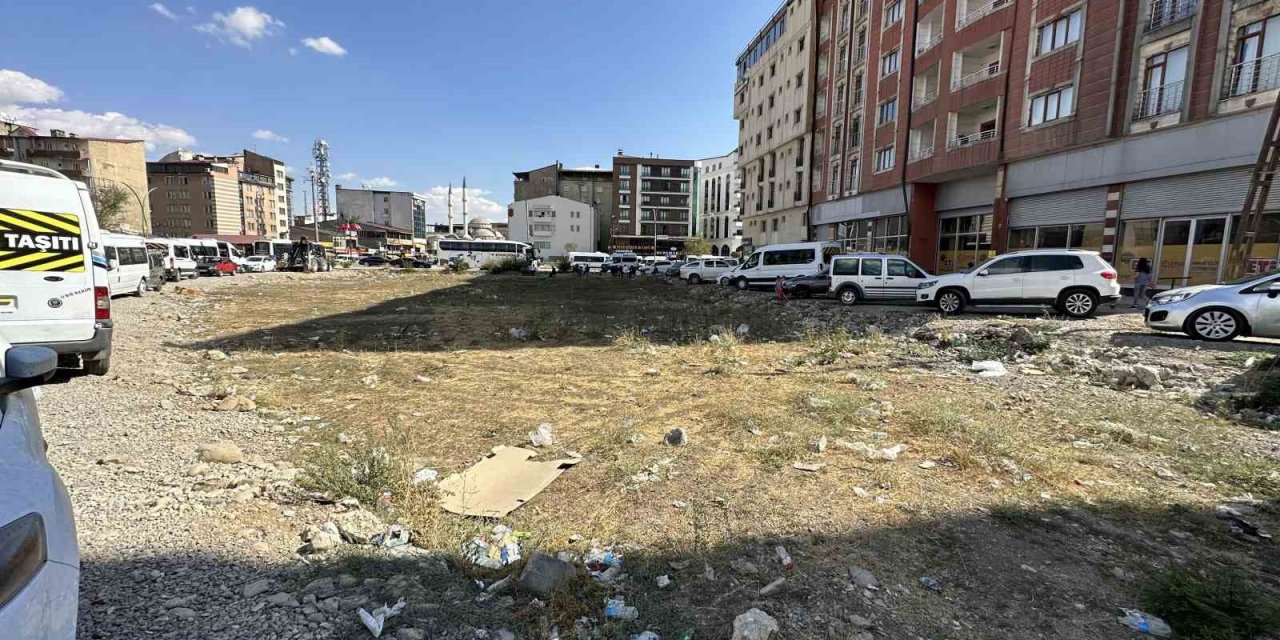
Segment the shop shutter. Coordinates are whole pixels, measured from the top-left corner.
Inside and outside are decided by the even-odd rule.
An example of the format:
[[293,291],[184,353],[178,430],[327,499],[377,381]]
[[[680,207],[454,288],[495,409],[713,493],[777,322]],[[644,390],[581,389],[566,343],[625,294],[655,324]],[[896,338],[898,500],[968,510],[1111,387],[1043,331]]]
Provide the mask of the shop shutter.
[[939,211],[937,213],[939,219],[945,219],[956,218],[975,215],[988,215],[992,214],[992,208],[989,206],[981,206]]
[[1105,216],[1107,189],[1103,187],[1060,192],[1012,199],[1010,206],[1010,228],[1019,228],[1063,224],[1078,224],[1102,222]]
[[[1208,214],[1240,213],[1247,195],[1252,172],[1252,168],[1239,168],[1222,171],[1207,172],[1129,183],[1125,185],[1121,206],[1121,218],[1128,220],[1146,218],[1190,216]],[[1268,210],[1280,210],[1280,198],[1271,197],[1268,204]]]

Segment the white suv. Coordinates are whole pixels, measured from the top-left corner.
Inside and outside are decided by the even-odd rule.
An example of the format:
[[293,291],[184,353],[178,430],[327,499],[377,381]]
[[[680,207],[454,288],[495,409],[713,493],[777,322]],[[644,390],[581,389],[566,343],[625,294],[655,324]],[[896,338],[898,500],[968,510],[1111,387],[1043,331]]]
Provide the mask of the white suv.
[[720,276],[733,268],[736,264],[726,259],[706,259],[687,263],[680,268],[679,278],[686,280],[690,284],[698,284],[702,282],[716,282]]
[[1061,249],[1022,251],[998,256],[969,271],[941,276],[919,284],[917,301],[933,302],[943,314],[959,314],[968,305],[990,305],[1003,306],[1052,304],[1060,313],[1077,318],[1093,316],[1102,302],[1114,302],[1120,299],[1120,288],[1116,270],[1096,252]]

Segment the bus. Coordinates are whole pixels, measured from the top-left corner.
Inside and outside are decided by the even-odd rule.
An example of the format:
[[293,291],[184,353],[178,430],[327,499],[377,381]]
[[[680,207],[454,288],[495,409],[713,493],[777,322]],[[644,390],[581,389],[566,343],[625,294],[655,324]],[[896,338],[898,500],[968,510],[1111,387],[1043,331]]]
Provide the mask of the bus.
[[269,240],[260,240],[255,242],[253,247],[255,255],[268,255],[279,259],[287,255],[290,251],[292,246],[292,242],[288,240],[271,239]]
[[461,240],[449,239],[440,241],[437,257],[442,264],[458,258],[467,261],[472,268],[479,268],[488,263],[510,258],[520,258],[531,261],[537,259],[536,251],[532,245],[520,242],[495,240]]

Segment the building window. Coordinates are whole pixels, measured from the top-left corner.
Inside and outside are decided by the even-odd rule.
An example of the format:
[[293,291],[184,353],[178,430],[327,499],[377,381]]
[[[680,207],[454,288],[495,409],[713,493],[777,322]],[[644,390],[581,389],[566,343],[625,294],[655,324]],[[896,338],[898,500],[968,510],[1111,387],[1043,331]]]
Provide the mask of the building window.
[[1073,114],[1074,87],[1068,86],[1032,98],[1030,102],[1030,108],[1029,125],[1033,126],[1067,117]]
[[1081,11],[1077,10],[1042,25],[1038,29],[1038,45],[1037,54],[1043,55],[1078,41],[1081,33]]
[[945,219],[941,221],[937,267],[939,274],[949,273],[975,266],[996,255],[992,249],[991,236],[993,221],[991,214],[979,214]]
[[886,77],[895,73],[899,70],[900,61],[899,50],[895,49],[881,57],[880,71],[881,77]]
[[839,162],[834,162],[830,164],[829,173],[828,198],[836,198],[839,194],[839,182],[840,166]]
[[856,157],[852,157],[848,163],[848,170],[846,174],[846,190],[851,191],[856,190],[859,176],[859,159]]
[[1096,251],[1101,249],[1104,241],[1104,223],[1099,223],[1068,225],[1054,225],[1010,230],[1009,250],[1036,249],[1083,249]]
[[1228,69],[1225,77],[1226,85],[1225,97],[1231,97],[1280,87],[1280,14],[1245,26],[1239,29],[1234,62]]
[[[838,224],[835,233],[835,239],[843,244],[846,252],[872,252],[898,254],[908,254],[910,236],[907,215],[898,215],[847,222]],[[896,260],[890,262],[890,275],[894,275],[897,270],[904,270],[909,266]],[[856,260],[851,265],[848,261],[843,265],[845,269],[853,268],[856,274],[857,265]]]
[[1184,46],[1170,51],[1152,56],[1146,62],[1143,86],[1136,108],[1134,118],[1141,119],[1178,111],[1181,109],[1187,59],[1187,47]]
[[877,124],[882,125],[896,121],[897,113],[897,102],[896,97],[890,99],[879,105],[878,114],[878,119]]
[[874,172],[879,173],[892,169],[895,163],[895,153],[894,144],[875,150],[874,159]]
[[884,18],[883,25],[885,28],[899,22],[903,19],[903,5],[901,0],[892,0],[892,2],[887,3],[884,8]]

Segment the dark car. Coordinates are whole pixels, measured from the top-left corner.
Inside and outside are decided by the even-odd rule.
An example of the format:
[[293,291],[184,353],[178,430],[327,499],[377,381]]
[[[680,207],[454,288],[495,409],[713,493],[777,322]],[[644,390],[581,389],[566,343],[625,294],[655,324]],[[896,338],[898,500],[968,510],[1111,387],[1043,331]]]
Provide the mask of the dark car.
[[434,266],[435,262],[434,258],[404,258],[399,262],[403,268],[425,269]]
[[678,261],[666,268],[665,275],[672,278],[679,278],[680,268],[686,264],[696,261],[694,260],[685,260],[681,261]]
[[783,284],[785,294],[790,296],[800,298],[815,296],[824,296],[828,294],[831,286],[831,278],[827,273],[788,277]]
[[386,266],[389,262],[385,257],[378,255],[367,255],[362,257],[358,261],[359,266]]

